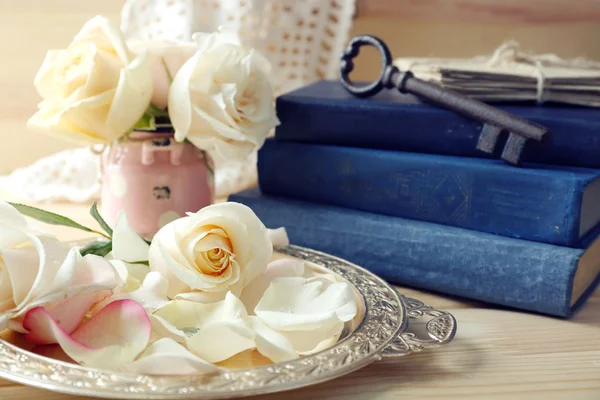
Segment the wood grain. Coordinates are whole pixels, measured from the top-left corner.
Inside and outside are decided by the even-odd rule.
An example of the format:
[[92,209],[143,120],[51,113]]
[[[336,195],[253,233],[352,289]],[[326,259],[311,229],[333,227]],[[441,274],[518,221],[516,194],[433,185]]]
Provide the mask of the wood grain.
[[[124,0],[0,0],[0,27],[3,38],[0,42],[0,53],[3,61],[0,66],[0,174],[6,174],[16,168],[24,167],[41,158],[74,145],[45,135],[33,133],[26,129],[26,121],[33,114],[40,99],[33,86],[33,79],[48,49],[65,47],[79,30],[85,21],[97,14],[101,14],[117,22]],[[366,33],[378,35],[387,42],[395,57],[467,57],[490,53],[505,40],[512,39],[519,41],[527,51],[556,53],[564,58],[584,56],[600,60],[600,47],[597,43],[600,32],[600,25],[588,17],[599,2],[595,0],[576,0],[573,4],[591,5],[591,11],[586,11],[580,20],[569,19],[569,23],[526,23],[517,19],[457,21],[455,17],[433,20],[439,7],[432,7],[433,0],[366,0],[359,3],[361,13],[353,22],[351,35]],[[377,58],[360,59],[355,79],[369,79],[377,75],[379,66]],[[537,4],[552,4],[555,10],[559,0],[506,0],[510,3]],[[398,4],[413,14],[403,16],[388,7],[397,8]],[[567,14],[582,8],[571,5],[560,9]],[[457,3],[450,0],[437,0],[442,9],[447,2]],[[414,13],[421,14],[429,18],[418,19]]]
[[513,22],[517,21],[534,22],[547,22],[600,21],[600,3],[596,0],[579,0],[575,2],[566,0],[425,0],[359,0],[357,6],[358,16],[377,17],[385,16],[389,18],[447,21],[496,21]]
[[[597,290],[580,312],[570,320],[565,320],[509,310],[462,299],[438,295],[404,287],[398,287],[401,293],[417,298],[437,308],[451,311],[459,323],[455,340],[446,347],[405,357],[377,362],[347,376],[312,387],[279,394],[260,396],[261,400],[293,400],[312,399],[329,400],[344,398],[355,400],[370,399],[426,399],[559,400],[600,400],[600,290]],[[35,400],[42,398],[49,400],[84,399],[21,386],[0,379],[0,400]],[[67,214],[77,221],[92,224],[92,220],[88,213],[89,205],[54,204],[43,206],[48,210]],[[48,230],[64,240],[69,240],[88,237],[85,232],[48,226]]]
[[[267,400],[334,399],[345,397],[352,399],[469,399],[600,400],[600,290],[596,292],[580,313],[570,320],[562,320],[492,307],[480,303],[399,287],[401,292],[453,313],[459,322],[456,340],[446,348],[402,358],[376,363],[346,377],[306,389],[260,397]],[[508,0],[496,3],[538,5],[550,20],[571,21],[567,23],[537,24],[514,22],[520,18],[514,13],[509,21],[483,17],[483,12],[459,15],[451,10],[446,22],[421,22],[416,16],[421,15],[430,19],[444,17],[446,12],[438,12],[432,0],[367,0],[359,4],[361,14],[354,24],[351,34],[368,33],[377,34],[386,40],[396,56],[469,56],[489,53],[504,39],[517,39],[527,50],[557,53],[564,57],[586,56],[600,59],[600,48],[597,43],[600,32],[600,24],[596,23],[598,0],[579,0],[568,2],[556,0]],[[33,78],[48,48],[64,47],[87,19],[99,13],[116,20],[124,0],[0,0],[0,25],[3,35],[0,47],[4,62],[0,64],[0,173],[24,166],[38,158],[67,147],[66,143],[26,131],[25,122],[33,112],[39,99],[32,85]],[[0,380],[0,400],[54,400],[85,399],[35,389]],[[41,205],[53,211],[66,214],[86,224],[94,223],[88,213],[89,205],[59,204]],[[88,234],[65,228],[49,227],[50,231],[65,240],[82,238]],[[404,18],[385,6],[407,3],[414,10]],[[372,60],[360,71],[361,79],[376,74],[378,60]],[[455,20],[470,16],[476,21],[464,23]],[[440,7],[450,0],[438,0]],[[484,4],[484,0],[470,1],[476,4]]]

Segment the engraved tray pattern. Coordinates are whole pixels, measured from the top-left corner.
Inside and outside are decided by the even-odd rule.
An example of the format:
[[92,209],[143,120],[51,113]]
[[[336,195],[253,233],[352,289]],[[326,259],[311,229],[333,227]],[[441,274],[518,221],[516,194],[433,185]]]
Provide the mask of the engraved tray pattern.
[[[323,253],[296,246],[289,246],[277,252],[304,259],[323,266],[338,274],[354,286],[364,301],[365,307],[364,317],[357,329],[332,347],[316,354],[287,362],[241,370],[231,370],[208,376],[149,376],[93,369],[42,357],[26,351],[4,341],[0,341],[0,377],[24,384],[60,392],[108,398],[180,399],[185,398],[228,398],[282,391],[314,384],[347,374],[383,357],[404,355],[430,347],[436,347],[452,340],[457,324],[450,314],[433,310],[417,300],[403,298],[386,282],[364,269],[346,261]],[[406,331],[410,320],[433,313],[441,313],[427,324],[428,340],[418,339]]]

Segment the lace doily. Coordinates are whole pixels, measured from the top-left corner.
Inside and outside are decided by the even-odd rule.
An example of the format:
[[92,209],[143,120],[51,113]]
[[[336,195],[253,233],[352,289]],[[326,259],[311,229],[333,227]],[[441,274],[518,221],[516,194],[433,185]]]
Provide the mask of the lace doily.
[[[156,40],[189,41],[193,33],[199,31],[210,31],[224,24],[233,25],[238,32],[243,43],[257,49],[271,62],[273,69],[272,77],[276,96],[321,79],[337,79],[338,58],[348,38],[355,9],[355,0],[127,0],[121,12],[121,28],[127,40]],[[100,176],[98,156],[88,149],[76,149],[61,152],[41,160],[23,169],[15,171],[6,179],[0,182],[17,196],[33,201],[64,200],[83,202],[98,198],[100,194]],[[256,181],[256,153],[246,162],[235,162],[214,157],[215,165],[215,184],[216,196],[222,198],[253,185]]]

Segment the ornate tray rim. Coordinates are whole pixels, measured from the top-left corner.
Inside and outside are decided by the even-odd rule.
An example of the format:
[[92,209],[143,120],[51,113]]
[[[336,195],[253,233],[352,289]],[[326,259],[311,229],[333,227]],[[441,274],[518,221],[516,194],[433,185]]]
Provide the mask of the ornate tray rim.
[[354,332],[333,346],[321,352],[292,361],[265,366],[228,371],[211,376],[148,376],[89,368],[40,356],[0,340],[0,377],[30,386],[70,394],[109,398],[153,399],[198,398],[229,398],[284,391],[312,385],[345,375],[385,356],[409,354],[411,350],[397,353],[383,352],[394,340],[398,340],[408,327],[408,315],[402,298],[393,287],[369,271],[345,260],[311,249],[291,245],[276,251],[283,254],[300,258],[328,268],[350,282],[361,296],[365,306],[364,317]]

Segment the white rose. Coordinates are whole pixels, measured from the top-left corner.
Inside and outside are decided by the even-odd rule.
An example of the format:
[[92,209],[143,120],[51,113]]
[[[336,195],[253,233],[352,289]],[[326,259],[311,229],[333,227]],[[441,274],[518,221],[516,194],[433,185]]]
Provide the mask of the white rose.
[[8,203],[0,202],[0,332],[7,327],[23,332],[22,319],[27,311],[33,308],[42,306],[46,307],[51,315],[60,315],[60,327],[67,332],[74,330],[91,305],[109,295],[111,290],[119,284],[118,277],[109,262],[97,256],[89,255],[82,257],[77,248],[72,248],[48,235],[40,234],[38,230],[30,226],[22,215]]
[[135,57],[128,48],[120,30],[108,20],[98,16],[88,21],[67,49],[49,51],[34,81],[37,90],[43,99],[38,108],[38,112],[27,121],[30,128],[68,140],[83,144],[106,143],[118,138],[131,130],[147,109],[152,95],[152,77],[147,56],[143,55]]
[[179,141],[187,139],[200,148],[206,150],[214,149],[227,159],[243,159],[263,145],[266,137],[270,130],[279,124],[275,111],[273,90],[267,75],[268,62],[253,50],[242,47],[235,36],[226,32],[217,32],[210,34],[195,34],[193,38],[197,43],[198,49],[195,55],[186,62],[176,75],[170,89],[168,106],[170,118],[175,131],[175,138]]
[[136,41],[128,43],[132,51],[136,54],[148,53],[151,71],[153,79],[153,87],[152,104],[164,109],[168,106],[168,95],[171,83],[179,70],[195,53],[197,49],[195,43],[191,42],[149,41]]
[[273,247],[266,228],[250,208],[238,203],[221,203],[206,207],[196,213],[177,220],[163,227],[153,238],[149,254],[150,269],[160,273],[169,280],[168,297],[200,302],[212,302],[222,300],[229,291],[238,296],[246,285],[264,271],[272,255]]

